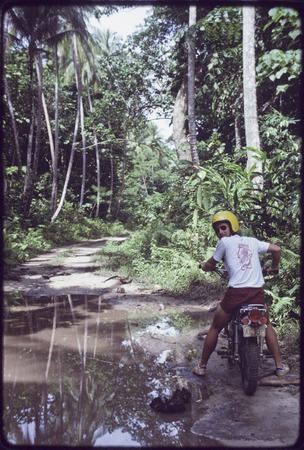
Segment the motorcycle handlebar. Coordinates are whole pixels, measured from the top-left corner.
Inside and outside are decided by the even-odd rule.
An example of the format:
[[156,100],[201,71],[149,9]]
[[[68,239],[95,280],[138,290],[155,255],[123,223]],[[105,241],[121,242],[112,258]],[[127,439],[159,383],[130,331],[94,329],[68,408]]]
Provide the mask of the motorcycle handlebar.
[[224,279],[228,278],[228,273],[226,269],[219,268],[215,268],[213,271],[215,272],[223,278],[226,278]]
[[[217,274],[223,278],[228,279],[228,273],[226,269],[222,268],[215,267],[212,271],[212,272],[216,272]],[[201,265],[199,262],[199,267],[201,270]]]
[[279,272],[279,270],[278,269],[274,270],[272,270],[269,272],[268,273],[269,269],[270,268],[264,268],[262,271],[263,276],[274,275],[278,274]]

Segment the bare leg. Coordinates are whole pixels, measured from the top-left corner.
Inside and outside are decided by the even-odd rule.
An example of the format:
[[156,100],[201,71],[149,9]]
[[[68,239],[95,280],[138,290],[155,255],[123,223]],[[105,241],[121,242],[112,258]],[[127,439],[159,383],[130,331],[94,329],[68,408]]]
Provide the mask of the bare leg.
[[215,312],[212,324],[209,330],[205,340],[201,358],[200,366],[206,366],[209,359],[217,344],[218,336],[220,332],[229,322],[231,318],[231,314],[225,312],[219,304]]
[[281,368],[283,366],[282,362],[281,357],[277,336],[270,322],[268,322],[266,332],[266,343],[269,350],[273,356],[276,366]]

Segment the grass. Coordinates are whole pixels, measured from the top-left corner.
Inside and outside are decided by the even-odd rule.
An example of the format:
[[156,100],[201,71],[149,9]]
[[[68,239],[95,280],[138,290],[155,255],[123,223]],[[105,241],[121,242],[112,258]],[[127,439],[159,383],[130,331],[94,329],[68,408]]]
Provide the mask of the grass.
[[62,264],[66,258],[67,257],[75,250],[71,248],[72,249],[65,250],[61,252],[51,259],[49,263],[52,266],[56,266]]

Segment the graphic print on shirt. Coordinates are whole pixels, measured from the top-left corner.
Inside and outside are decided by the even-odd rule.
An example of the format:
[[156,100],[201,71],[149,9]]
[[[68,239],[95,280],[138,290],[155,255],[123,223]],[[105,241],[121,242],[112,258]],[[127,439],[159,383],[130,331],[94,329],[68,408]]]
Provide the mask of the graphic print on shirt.
[[250,269],[252,268],[251,263],[252,253],[248,245],[244,244],[239,244],[238,247],[238,253],[237,255],[240,261],[241,265],[241,270],[245,271],[246,269]]

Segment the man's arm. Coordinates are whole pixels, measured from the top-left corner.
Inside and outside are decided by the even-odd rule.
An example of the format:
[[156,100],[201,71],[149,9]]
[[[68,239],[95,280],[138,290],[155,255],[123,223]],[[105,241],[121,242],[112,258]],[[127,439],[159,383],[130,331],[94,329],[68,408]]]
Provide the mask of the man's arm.
[[200,265],[202,270],[205,271],[213,271],[215,269],[217,262],[212,256],[210,259],[206,261],[201,263]]
[[268,272],[275,271],[279,270],[278,269],[281,257],[281,249],[278,245],[274,244],[270,244],[268,248],[267,253],[271,253],[272,257],[272,262],[271,266],[268,270]]

